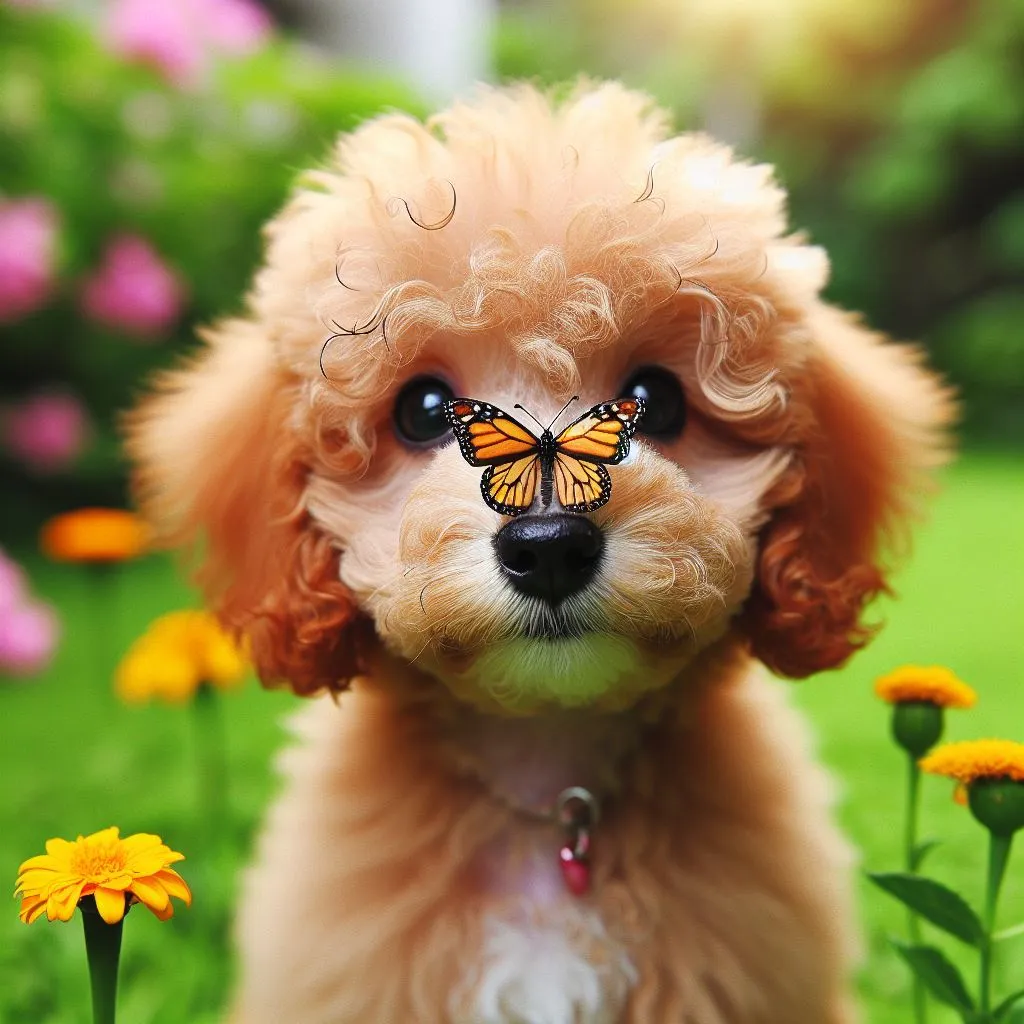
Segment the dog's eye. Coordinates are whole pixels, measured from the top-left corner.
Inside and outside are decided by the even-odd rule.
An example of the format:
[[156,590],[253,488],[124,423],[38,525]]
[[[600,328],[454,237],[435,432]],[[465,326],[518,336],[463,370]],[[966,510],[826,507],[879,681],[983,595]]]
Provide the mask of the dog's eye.
[[393,418],[396,431],[404,441],[417,445],[431,444],[441,439],[451,429],[445,417],[444,404],[454,397],[454,393],[444,381],[434,377],[416,377],[406,383],[397,396],[393,412]]
[[686,423],[686,401],[682,384],[672,372],[661,367],[647,366],[635,371],[621,390],[623,397],[642,398],[647,406],[637,428],[639,432],[659,439],[671,440],[680,435]]

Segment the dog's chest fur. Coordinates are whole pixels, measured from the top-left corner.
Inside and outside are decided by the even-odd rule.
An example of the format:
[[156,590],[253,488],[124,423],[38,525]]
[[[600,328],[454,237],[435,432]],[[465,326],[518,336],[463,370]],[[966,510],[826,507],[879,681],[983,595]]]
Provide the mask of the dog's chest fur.
[[[566,837],[551,815],[559,792],[580,785],[594,794],[605,806],[618,797],[618,769],[636,739],[630,722],[617,716],[566,715],[524,720],[472,716],[459,728],[461,770],[471,772],[493,797],[513,811],[513,834],[499,834],[488,846],[479,866],[481,883],[496,901],[483,923],[483,943],[468,987],[456,995],[455,1019],[464,1024],[612,1024],[619,1019],[636,972],[624,947],[610,935],[594,901],[569,893],[557,854]],[[596,851],[600,849],[601,822],[592,831]]]
[[[829,787],[809,756],[805,735],[776,687],[755,677],[709,689],[683,730],[679,714],[657,725],[634,751],[621,719],[596,720],[580,731],[518,720],[458,722],[442,737],[433,718],[368,684],[356,686],[338,709],[329,699],[313,703],[294,723],[301,742],[283,756],[286,791],[270,816],[237,922],[244,974],[232,1020],[241,1024],[612,1024],[850,1024],[842,992],[849,965],[849,892],[834,881],[848,872],[851,854],[828,823]],[[512,808],[544,800],[575,783],[606,795],[607,814],[594,835],[593,894],[574,898],[561,882],[557,853],[562,837],[557,825]]]
[[617,1024],[636,973],[626,951],[609,937],[596,910],[553,904],[543,918],[531,919],[532,915],[524,909],[507,915],[490,915],[484,922],[484,943],[471,990],[457,997],[454,1017],[461,1024]]

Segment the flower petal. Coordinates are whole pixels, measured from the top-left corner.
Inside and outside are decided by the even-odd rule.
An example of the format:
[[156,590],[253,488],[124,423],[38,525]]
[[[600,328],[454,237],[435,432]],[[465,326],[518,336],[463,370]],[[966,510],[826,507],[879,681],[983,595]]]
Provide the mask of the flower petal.
[[51,921],[56,920],[69,921],[73,915],[85,884],[81,879],[60,889],[51,890],[48,896],[46,911],[47,918]]
[[169,896],[182,899],[186,905],[191,905],[192,895],[189,887],[182,877],[172,869],[158,871],[154,877],[167,891]]
[[46,841],[45,846],[48,856],[55,858],[68,858],[74,848],[75,844],[61,838],[52,838]]
[[86,842],[100,844],[104,845],[117,843],[119,839],[119,827],[115,826],[112,826],[98,831],[85,838]]
[[102,886],[112,890],[123,891],[129,888],[133,880],[133,875],[127,872],[111,875],[102,879]]
[[947,776],[968,785],[978,779],[1007,778],[1024,783],[1024,743],[999,739],[979,739],[949,743],[936,748],[918,763],[925,772]]
[[163,911],[167,906],[169,899],[168,893],[160,884],[149,879],[136,878],[131,885],[131,892],[148,907],[155,912]]
[[46,885],[42,887],[46,893],[61,889],[78,881],[85,881],[80,874],[69,872],[59,872],[54,874]]
[[26,891],[33,889],[42,889],[51,885],[61,877],[59,873],[53,870],[41,868],[33,868],[23,871],[17,876],[16,890]]
[[115,924],[122,920],[125,910],[125,901],[124,892],[100,887],[96,889],[94,894],[97,910],[104,921],[109,925]]
[[135,877],[147,877],[156,873],[177,860],[184,858],[179,854],[175,854],[166,847],[162,846],[156,850],[146,851],[137,855],[129,861],[126,867]]
[[56,871],[61,870],[61,866],[57,862],[56,858],[48,854],[43,854],[27,859],[19,866],[19,873],[32,869]]
[[148,833],[136,833],[124,838],[121,842],[121,846],[129,861],[139,852],[163,846],[163,842],[160,836]]
[[25,924],[30,924],[35,920],[43,913],[47,906],[47,898],[34,894],[33,895],[24,897],[21,903],[19,913],[19,917]]
[[875,683],[875,693],[890,704],[925,702],[943,708],[970,708],[976,703],[977,696],[973,689],[961,680],[949,669],[942,666],[905,665],[877,679]]
[[169,899],[165,908],[159,911],[152,907],[148,907],[160,921],[165,921],[172,917],[174,912],[174,907]]
[[45,893],[52,889],[58,889],[69,884],[73,879],[67,876],[60,876],[54,872],[34,870],[19,874],[14,885],[14,895],[27,895],[31,893]]

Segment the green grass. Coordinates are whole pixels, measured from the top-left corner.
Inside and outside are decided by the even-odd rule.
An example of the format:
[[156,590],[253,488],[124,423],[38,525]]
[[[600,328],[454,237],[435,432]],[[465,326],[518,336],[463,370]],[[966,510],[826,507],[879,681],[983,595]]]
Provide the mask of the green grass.
[[[201,854],[206,842],[200,822],[193,724],[190,707],[122,706],[105,680],[120,654],[157,614],[195,602],[168,561],[151,558],[128,567],[116,578],[97,578],[65,568],[32,562],[33,582],[62,612],[67,632],[53,669],[41,680],[0,689],[0,775],[4,805],[0,834],[0,884],[12,886],[19,861],[41,851],[45,838],[59,835],[69,838],[117,823],[124,833],[154,831],[188,857],[180,869],[195,891],[194,910],[181,909],[169,923],[159,923],[146,909],[134,908],[125,924],[118,1018],[126,1024],[204,1024],[216,1021],[231,981],[229,918],[237,879],[261,812],[273,789],[272,753],[286,738],[279,721],[299,702],[286,693],[261,691],[254,683],[223,697],[229,761],[228,795],[232,811],[222,864],[213,867]],[[7,913],[0,914],[0,1021],[6,1024],[85,1024],[90,1020],[88,988],[80,923],[21,925],[13,900]]]
[[[798,685],[798,701],[816,724],[824,760],[833,767],[842,785],[841,823],[860,849],[865,870],[901,870],[905,755],[889,740],[889,709],[870,695],[871,680],[893,667],[908,662],[948,665],[980,693],[976,709],[948,712],[945,740],[1000,736],[1024,741],[1024,675],[1021,670],[1024,635],[1024,463],[1006,458],[973,456],[950,469],[929,521],[916,537],[912,557],[895,580],[896,598],[879,604],[877,612],[886,625],[876,640],[842,670]],[[982,903],[987,834],[951,797],[951,786],[945,779],[923,779],[921,834],[943,839],[924,864],[924,872],[958,890],[979,910]],[[888,934],[904,935],[905,916],[901,906],[862,880],[858,888],[867,944],[867,964],[860,981],[868,1024],[909,1024],[907,971],[887,945]],[[1024,921],[1024,839],[1010,861],[999,917],[1000,926]],[[996,993],[1024,988],[1024,937],[1004,944],[995,975]],[[972,991],[976,983],[976,957],[930,929],[927,938],[947,951],[962,966]],[[958,1019],[933,1009],[929,1018],[932,1024]]]
[[[181,867],[196,892],[196,904],[163,924],[136,908],[126,921],[119,1019],[127,1024],[201,1024],[217,1020],[232,973],[227,929],[237,880],[261,812],[273,790],[272,753],[285,739],[279,722],[297,702],[287,694],[262,692],[254,685],[225,698],[233,817],[222,864],[214,865],[201,855],[204,839],[197,827],[193,736],[189,708],[125,707],[116,702],[104,678],[128,642],[158,613],[192,602],[168,562],[150,558],[105,581],[33,560],[34,587],[60,607],[68,631],[53,669],[37,682],[0,686],[0,775],[3,797],[0,836],[0,884],[12,884],[19,861],[38,852],[49,835],[69,836],[117,823],[125,832],[154,831],[191,856]],[[874,676],[907,661],[948,664],[981,692],[978,709],[948,715],[948,738],[1001,735],[1024,740],[1024,674],[1021,670],[1024,594],[1024,466],[1007,458],[974,456],[951,469],[929,524],[918,534],[913,557],[896,581],[899,597],[877,609],[888,624],[874,644],[842,671],[796,685],[796,695],[820,734],[822,755],[842,782],[840,817],[869,870],[900,868],[904,761],[888,738],[888,709],[870,695]],[[0,917],[0,1020],[8,1024],[87,1024],[88,991],[80,925],[19,924],[14,901]],[[908,976],[887,946],[886,934],[903,932],[904,915],[893,901],[859,882],[867,958],[859,983],[868,1024],[908,1024]],[[981,900],[984,834],[964,810],[953,804],[944,780],[924,780],[922,833],[943,838],[925,870],[959,890],[976,906]],[[1024,920],[1024,849],[1012,857],[999,919],[1004,926]],[[997,992],[1024,985],[1024,937],[1005,943],[996,975]],[[963,966],[973,988],[977,968],[969,952],[932,934]],[[954,1019],[933,1009],[930,1024]]]

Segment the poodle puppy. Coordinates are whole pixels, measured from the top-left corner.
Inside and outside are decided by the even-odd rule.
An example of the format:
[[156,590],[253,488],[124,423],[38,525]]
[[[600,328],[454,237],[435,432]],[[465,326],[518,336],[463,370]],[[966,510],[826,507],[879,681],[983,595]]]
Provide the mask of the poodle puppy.
[[[163,376],[128,424],[140,503],[171,545],[202,543],[200,577],[212,607],[248,641],[261,679],[313,697],[294,721],[298,742],[282,756],[284,789],[270,813],[237,915],[241,970],[230,1020],[239,1024],[830,1024],[854,1020],[848,980],[858,947],[851,896],[851,850],[832,825],[830,785],[776,674],[800,678],[841,664],[873,635],[861,612],[887,584],[880,551],[899,539],[942,456],[952,400],[914,349],[892,344],[821,300],[827,257],[786,227],[784,196],[770,173],[700,134],[675,135],[647,98],[614,84],[584,84],[559,100],[528,86],[485,90],[422,124],[401,113],[379,117],[341,139],[328,165],[308,173],[266,232],[267,253],[242,315],[211,328],[192,362]],[[630,453],[609,467],[610,500],[590,512],[563,506],[545,476],[531,507],[503,516],[481,499],[481,469],[468,464],[450,429],[454,397],[511,411],[520,403],[544,425],[575,395],[583,404],[643,398]]]

